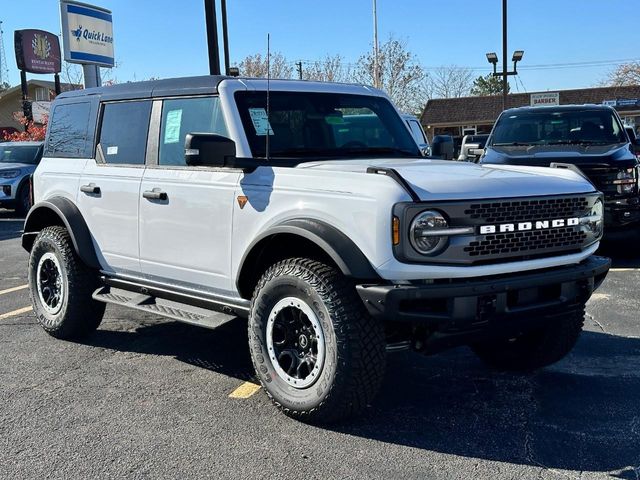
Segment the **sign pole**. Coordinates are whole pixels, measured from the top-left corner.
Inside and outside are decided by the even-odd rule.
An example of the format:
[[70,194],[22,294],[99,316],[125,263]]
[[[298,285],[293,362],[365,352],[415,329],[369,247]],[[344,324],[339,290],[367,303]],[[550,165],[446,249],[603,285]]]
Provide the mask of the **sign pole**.
[[209,62],[210,75],[220,75],[220,67],[219,44],[217,24],[217,20],[215,0],[205,0],[205,13],[207,37]]
[[92,64],[82,64],[84,81],[84,87],[87,88],[97,87],[101,86],[99,71],[99,66]]
[[56,72],[54,75],[55,92],[56,96],[60,94],[61,92],[61,86],[59,73]]
[[[33,121],[32,111],[31,104],[28,98],[28,86],[27,82],[26,73],[24,70],[20,70],[21,81],[22,101],[23,112],[24,116],[29,122]],[[25,131],[28,131],[28,125],[25,125]]]

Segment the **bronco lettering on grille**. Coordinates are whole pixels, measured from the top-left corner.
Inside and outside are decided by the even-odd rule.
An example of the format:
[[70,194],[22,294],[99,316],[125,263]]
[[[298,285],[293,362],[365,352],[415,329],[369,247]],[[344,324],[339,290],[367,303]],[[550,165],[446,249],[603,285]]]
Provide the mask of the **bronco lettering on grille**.
[[515,223],[508,223],[496,225],[486,225],[480,226],[480,234],[488,234],[536,230],[541,230],[553,228],[559,228],[567,226],[576,226],[580,224],[580,219],[576,217],[571,218],[547,220],[531,221]]

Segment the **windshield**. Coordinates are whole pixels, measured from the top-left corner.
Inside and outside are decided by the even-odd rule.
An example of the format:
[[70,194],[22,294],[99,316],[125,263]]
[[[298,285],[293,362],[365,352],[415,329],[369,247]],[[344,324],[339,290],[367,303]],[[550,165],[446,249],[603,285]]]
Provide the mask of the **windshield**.
[[497,122],[492,137],[492,146],[545,145],[574,144],[599,145],[620,143],[627,142],[621,126],[614,113],[605,109],[600,110],[587,109],[583,110],[526,112],[522,113],[503,114]]
[[0,163],[17,163],[30,164],[34,165],[37,164],[38,156],[38,152],[41,146],[35,145],[24,145],[18,146],[9,144],[0,145]]
[[409,131],[389,101],[383,98],[371,96],[327,93],[293,92],[279,92],[270,92],[270,112],[268,121],[266,111],[266,92],[236,92],[236,100],[253,157],[263,159],[266,155],[267,132],[269,145],[269,156],[275,158],[300,158],[372,156],[383,155],[421,157],[420,153]]

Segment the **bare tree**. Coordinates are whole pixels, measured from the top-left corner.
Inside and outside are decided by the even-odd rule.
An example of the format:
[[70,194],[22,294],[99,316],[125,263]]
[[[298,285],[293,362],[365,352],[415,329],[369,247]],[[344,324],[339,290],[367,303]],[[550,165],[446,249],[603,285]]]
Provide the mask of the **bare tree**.
[[338,54],[333,56],[328,55],[323,59],[309,63],[303,65],[303,79],[308,80],[331,82],[345,82],[349,80],[350,74],[349,68],[343,63],[343,59],[341,55]]
[[82,86],[84,84],[83,79],[83,71],[81,66],[77,64],[71,63],[64,61],[62,65],[62,70],[60,74],[62,82],[67,84],[74,85],[78,85]]
[[[401,110],[413,113],[418,113],[422,110],[429,95],[429,92],[425,83],[426,75],[423,69],[417,62],[415,57],[406,47],[406,42],[390,37],[379,49],[379,85],[390,97]],[[372,51],[359,58],[355,71],[352,76],[353,80],[359,83],[374,84],[374,55]]]
[[[262,78],[267,78],[267,58],[258,52],[257,54],[246,56],[240,63],[239,67],[241,75],[249,77]],[[270,64],[270,74],[271,78],[280,79],[288,79],[292,77],[292,67],[285,57],[280,53],[271,53]]]
[[473,76],[471,70],[467,68],[450,65],[436,68],[429,73],[428,78],[429,90],[432,97],[437,98],[442,98],[461,97],[469,94],[473,84]]
[[640,85],[640,62],[632,62],[630,63],[621,64],[610,72],[607,77],[602,83],[603,86],[619,86]]

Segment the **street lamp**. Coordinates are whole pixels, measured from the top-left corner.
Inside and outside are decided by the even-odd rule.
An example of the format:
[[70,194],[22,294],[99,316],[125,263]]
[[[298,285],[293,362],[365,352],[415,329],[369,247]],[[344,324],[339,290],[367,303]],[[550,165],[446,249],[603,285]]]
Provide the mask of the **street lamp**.
[[502,0],[502,48],[503,59],[502,72],[497,72],[497,68],[498,56],[494,51],[486,54],[487,61],[493,65],[493,76],[502,76],[503,110],[506,109],[508,83],[507,82],[507,77],[513,75],[517,75],[517,63],[522,60],[524,54],[523,50],[515,50],[512,57],[513,65],[513,71],[509,72],[507,68],[507,0]]

